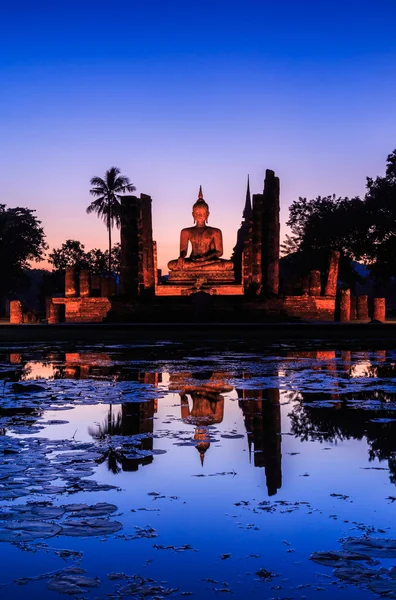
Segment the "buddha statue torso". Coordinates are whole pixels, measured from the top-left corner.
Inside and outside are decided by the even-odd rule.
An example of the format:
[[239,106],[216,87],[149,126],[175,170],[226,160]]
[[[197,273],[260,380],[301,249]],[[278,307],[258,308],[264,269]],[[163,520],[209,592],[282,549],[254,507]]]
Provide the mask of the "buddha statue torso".
[[[222,234],[221,230],[207,225],[207,220],[209,216],[209,208],[202,196],[202,189],[200,188],[198,199],[194,205],[192,214],[195,222],[195,226],[185,228],[181,231],[180,242],[180,254],[179,258],[168,263],[168,267],[171,272],[189,271],[200,272],[233,271],[233,264],[231,260],[220,259],[223,253],[223,247]],[[187,258],[188,246],[189,242],[191,245],[191,254]]]

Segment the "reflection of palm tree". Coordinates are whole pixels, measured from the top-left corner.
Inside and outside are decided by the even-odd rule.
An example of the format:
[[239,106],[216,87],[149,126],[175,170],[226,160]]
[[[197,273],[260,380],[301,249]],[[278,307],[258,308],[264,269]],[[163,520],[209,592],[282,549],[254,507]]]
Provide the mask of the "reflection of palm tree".
[[134,185],[130,183],[129,178],[120,174],[120,170],[116,167],[112,167],[106,171],[104,179],[96,176],[92,178],[90,182],[92,186],[90,194],[97,198],[87,207],[86,212],[89,214],[93,212],[97,213],[98,217],[104,219],[109,235],[109,277],[111,274],[111,251],[112,247],[111,238],[111,230],[114,225],[120,227],[120,204],[121,194],[128,192],[132,192],[136,189]]
[[112,406],[110,404],[107,418],[104,420],[102,424],[97,424],[96,427],[88,427],[88,431],[91,436],[96,439],[101,440],[105,439],[109,435],[123,435],[122,426],[122,416],[119,411],[115,416],[112,410]]
[[96,462],[99,464],[101,464],[107,461],[107,466],[108,470],[114,474],[118,474],[121,470],[121,466],[123,458],[122,454],[118,451],[112,447],[109,447],[103,454]]

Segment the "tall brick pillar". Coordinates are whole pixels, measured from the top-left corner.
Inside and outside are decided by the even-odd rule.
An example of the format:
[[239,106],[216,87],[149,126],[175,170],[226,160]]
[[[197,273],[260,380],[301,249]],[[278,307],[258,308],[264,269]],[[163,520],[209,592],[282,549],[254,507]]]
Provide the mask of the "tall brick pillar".
[[366,295],[361,295],[357,297],[357,319],[360,320],[367,320],[369,319],[368,308],[368,296]]
[[141,228],[140,233],[142,249],[142,262],[143,286],[143,290],[146,292],[154,292],[156,276],[154,264],[153,239],[152,224],[152,199],[149,195],[141,194],[140,196],[141,208]]
[[252,255],[253,251],[252,238],[252,219],[250,219],[249,225],[244,242],[242,257],[241,274],[241,283],[243,284],[245,293],[251,288],[252,282],[252,268],[253,260]]
[[76,278],[75,269],[72,267],[66,267],[65,278],[65,297],[76,297],[77,295]]
[[138,296],[139,274],[139,238],[140,216],[140,200],[134,196],[125,196],[121,198],[121,260],[120,275],[121,293],[134,297]]
[[142,194],[140,198],[133,196],[123,196],[121,202],[121,292],[135,298],[143,292],[154,293],[155,280],[151,208],[152,201],[150,196]]
[[351,304],[350,289],[340,290],[340,322],[350,322]]
[[156,241],[153,241],[153,257],[154,277],[154,286],[156,286],[159,282],[160,275],[159,274],[157,256],[157,245]]
[[21,324],[23,321],[23,316],[22,305],[20,301],[18,300],[12,300],[14,301],[10,301],[10,323],[13,324]]
[[386,302],[385,298],[374,298],[373,301],[373,312],[372,319],[376,321],[385,322],[386,314]]
[[263,206],[264,198],[263,194],[254,194],[253,197],[252,220],[252,228],[251,237],[252,241],[251,262],[251,287],[256,293],[260,293],[262,288],[262,234],[263,212]]
[[279,291],[279,265],[280,243],[280,222],[279,218],[280,206],[280,185],[279,178],[275,176],[274,171],[267,169],[264,183],[263,202],[262,243],[262,258],[261,262],[262,280],[262,291],[264,295],[269,296],[277,295]]
[[329,262],[329,266],[325,288],[325,296],[336,296],[337,288],[338,272],[339,266],[340,252],[336,251],[331,251],[330,256]]

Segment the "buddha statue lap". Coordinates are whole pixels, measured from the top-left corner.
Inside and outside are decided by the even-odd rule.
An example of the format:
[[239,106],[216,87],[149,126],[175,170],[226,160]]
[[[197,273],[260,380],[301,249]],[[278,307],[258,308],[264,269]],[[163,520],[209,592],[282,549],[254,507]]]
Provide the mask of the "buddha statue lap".
[[[207,221],[210,214],[208,204],[204,201],[201,187],[200,187],[198,199],[193,206],[192,214],[195,223],[193,227],[184,228],[181,232],[180,241],[180,257],[169,262],[168,267],[170,271],[169,281],[193,280],[199,277],[205,277],[209,280],[230,281],[234,280],[234,266],[232,261],[220,258],[223,253],[223,243],[221,230],[207,225]],[[187,256],[189,242],[191,246],[191,255]]]

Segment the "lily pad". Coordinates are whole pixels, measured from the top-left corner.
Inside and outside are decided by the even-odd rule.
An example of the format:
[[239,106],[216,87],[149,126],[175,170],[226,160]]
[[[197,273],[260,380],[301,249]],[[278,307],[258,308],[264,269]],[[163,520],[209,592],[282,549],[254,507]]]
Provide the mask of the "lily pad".
[[70,520],[63,523],[62,531],[62,535],[78,537],[79,536],[99,536],[108,535],[116,532],[123,528],[121,523],[116,521],[112,521],[105,519],[79,519],[77,520]]
[[31,541],[35,539],[52,537],[58,534],[62,529],[62,527],[58,525],[41,521],[13,521],[11,522],[7,522],[0,527],[0,542],[20,542]]

